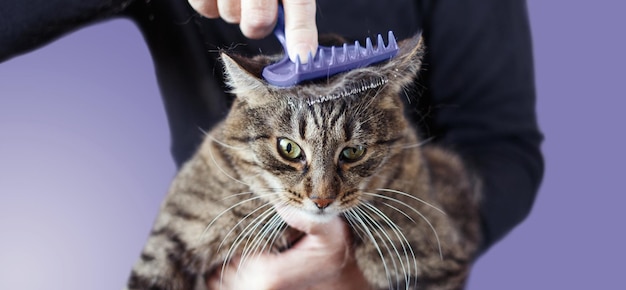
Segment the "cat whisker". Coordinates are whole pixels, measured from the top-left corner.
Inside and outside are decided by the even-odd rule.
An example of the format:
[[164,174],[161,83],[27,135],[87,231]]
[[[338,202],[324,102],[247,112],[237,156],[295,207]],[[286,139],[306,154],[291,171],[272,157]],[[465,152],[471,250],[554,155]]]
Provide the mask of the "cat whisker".
[[[266,211],[263,218],[258,218],[253,221],[256,225],[246,232],[249,233],[241,255],[239,267],[237,271],[245,266],[249,259],[254,257],[259,258],[267,250],[272,249],[274,242],[278,238],[285,228],[286,224],[275,209],[275,207],[272,207],[273,211]],[[257,232],[256,230],[262,222],[264,224]],[[249,243],[251,237],[255,238]],[[285,202],[282,202],[277,205],[283,204]],[[256,231],[253,235],[252,233]]]
[[[242,251],[240,255],[239,264],[237,270],[237,274],[241,269],[245,268],[251,258],[258,255],[258,251],[259,243],[258,239],[260,239],[266,235],[262,232],[267,229],[263,229],[271,221],[267,221],[267,219],[270,219],[275,216],[267,214],[264,219],[257,220],[255,225],[249,230],[247,236],[246,234],[245,242],[242,247]],[[260,225],[264,223],[264,226]]]
[[[249,213],[245,216],[230,229],[219,244],[217,252],[219,252],[229,236],[233,233],[233,231],[239,227],[239,225],[245,221],[256,212],[269,205],[272,205],[269,203],[265,203]],[[240,244],[235,244],[246,232],[249,226],[253,224],[253,222],[245,227],[243,231],[238,234],[235,240],[229,249],[222,265],[222,274],[226,266],[227,262],[231,260],[234,251]],[[271,208],[269,210],[265,210],[260,216],[262,216],[268,212]]]
[[408,88],[403,86],[401,89],[402,93],[406,99],[407,100],[407,104],[411,105],[412,104],[411,100],[409,96],[409,93]]
[[[277,238],[281,237],[281,235],[287,227],[287,225],[278,213],[277,211],[268,222],[269,226],[270,224],[269,231],[262,232],[263,236],[262,239],[260,239],[252,256],[254,256],[258,259],[262,254],[273,249],[275,243]],[[265,240],[262,247],[259,250],[260,242],[263,240]]]
[[[218,247],[218,252],[226,242],[227,238],[232,234],[235,229],[239,228],[240,225],[258,211],[271,205],[270,203],[265,203],[257,208],[246,215],[229,230],[224,237]],[[246,235],[247,231],[250,227],[254,226],[254,222],[258,219],[263,217],[263,216],[268,214],[268,212],[272,209],[271,207],[268,209],[266,209],[243,228],[243,230],[239,232],[235,238],[233,243],[232,243],[227,255],[227,260],[231,258],[231,251],[236,247],[232,246],[239,241],[239,239]]]
[[265,221],[263,225],[254,236],[248,247],[247,243],[242,254],[241,264],[244,265],[245,261],[248,256],[256,256],[264,251],[265,247],[261,248],[261,245],[265,239],[267,245],[267,239],[265,238],[270,238],[270,233],[273,233],[276,226],[280,227],[282,225],[282,221],[279,215],[274,211],[272,216],[268,216],[267,220],[259,220],[258,223]]
[[240,196],[254,194],[254,192],[250,191],[246,192],[245,192],[233,194],[225,197],[220,200],[222,201],[233,198]]
[[402,195],[403,196],[407,197],[422,203],[432,208],[445,215],[447,214],[441,209],[437,207],[432,204],[425,201],[424,200],[414,196],[401,191],[390,189],[382,188],[378,188],[374,190],[388,192]]
[[[241,219],[238,223],[234,225],[224,237],[218,247],[216,252],[220,252],[220,250],[226,241],[226,240],[235,229],[252,215],[256,212],[269,205],[269,202],[263,205],[252,211]],[[220,283],[220,289],[223,282],[223,274],[225,270],[227,264],[231,261],[233,252],[236,247],[232,244],[228,251],[226,255],[222,264],[221,270]],[[240,238],[244,231],[243,231],[236,237],[235,242]],[[261,214],[262,216],[267,210]]]
[[269,251],[273,248],[276,241],[281,235],[281,234],[286,228],[286,224],[282,218],[277,214],[274,217],[276,218],[271,221],[272,223],[272,230],[267,237],[264,244],[260,251],[260,253],[262,253],[266,251],[266,250]]
[[[392,201],[400,204],[405,206],[412,211],[418,215],[419,215],[422,220],[424,220],[434,233],[437,243],[438,250],[440,255],[440,259],[443,260],[443,256],[440,239],[438,234],[435,228],[431,222],[420,212],[416,209],[406,203],[394,198],[389,197],[384,195],[366,192],[362,192],[363,194],[375,197]],[[427,203],[426,204],[438,210],[439,209]],[[397,193],[402,193],[397,191],[393,191]],[[415,198],[419,201],[422,199]],[[443,213],[440,209],[439,211]]]
[[275,211],[274,207],[270,203],[266,203],[253,211],[240,220],[228,233],[220,244],[217,251],[218,253],[231,232],[239,226],[239,224],[247,219],[255,212],[269,205],[270,207],[263,212],[258,216],[253,219],[236,237],[226,254],[226,256],[222,264],[222,273],[224,272],[225,268],[228,263],[233,257],[236,251],[245,239],[246,243],[243,248],[239,266],[236,273],[236,277],[238,275],[239,271],[243,266],[242,261],[246,259],[246,248],[250,239],[252,232],[258,227],[260,222],[264,220]]
[[354,218],[349,215],[349,212],[344,212],[343,214],[351,229],[353,229],[353,232],[359,237],[360,241],[366,241],[366,239],[363,235],[362,233],[363,231],[359,228],[357,226],[353,221]]
[[[261,208],[265,207],[270,206],[270,207],[266,209],[260,214],[252,219],[243,229],[237,236],[231,247],[229,251],[238,248],[239,244],[243,242],[243,238],[247,235],[246,243],[244,246],[244,251],[249,243],[250,237],[249,233],[255,230],[259,225],[258,221],[262,221],[271,215],[274,208],[271,203],[266,203],[252,212],[255,212]],[[241,220],[245,220],[252,215],[248,214]],[[239,227],[240,221],[231,230]],[[219,250],[223,244],[223,242],[218,249]],[[226,237],[230,234],[230,230],[229,232]],[[227,256],[230,258],[230,255]]]
[[[365,221],[379,238],[381,242],[386,249],[389,255],[389,259],[392,263],[394,271],[394,273],[398,273],[398,266],[396,260],[393,256],[394,252],[398,259],[401,267],[404,272],[405,267],[401,257],[398,250],[391,239],[386,230],[372,217],[359,206],[354,209],[361,213],[361,216],[365,218]],[[387,261],[383,260],[383,264]],[[390,282],[394,280],[391,278]]]
[[214,138],[212,135],[208,134],[207,133],[206,138],[207,138],[213,142],[214,142],[226,148],[232,149],[235,150],[244,150],[248,148],[246,147],[238,147],[231,145],[228,144],[224,142]]
[[267,197],[267,196],[271,196],[271,194],[267,194],[265,195],[260,195],[254,196],[250,198],[242,200],[227,208],[218,214],[207,226],[199,238],[201,240],[203,239],[208,231],[215,222],[225,214],[234,208],[243,204],[249,202]]
[[379,202],[382,204],[386,206],[391,208],[404,216],[408,219],[415,224],[417,223],[414,219],[403,211],[396,207],[388,203],[384,202]]
[[[279,238],[281,233],[286,229],[288,225],[285,221],[285,219],[288,219],[297,212],[297,209],[293,207],[284,207],[284,212],[283,210],[282,216],[278,214],[277,215],[281,224],[280,228],[278,228],[276,232],[274,237],[270,237],[272,242],[269,248],[273,248],[273,245],[277,238]],[[287,201],[280,201],[279,205],[287,205]]]
[[[406,268],[402,264],[402,268],[404,272],[405,282],[406,289],[409,289],[409,285],[411,284],[411,277],[410,268],[409,251],[412,258],[415,272],[413,274],[416,278],[418,269],[417,264],[417,260],[414,252],[411,246],[406,237],[402,232],[398,225],[394,222],[386,215],[382,211],[371,204],[367,202],[362,202],[363,206],[370,210],[384,221],[392,230],[396,236],[400,241],[404,255],[406,258]],[[402,261],[401,257],[398,254],[398,258]]]
[[391,274],[389,269],[384,258],[384,255],[377,241],[369,227],[368,227],[359,213],[354,210],[357,207],[349,209],[346,213],[346,216],[351,218],[355,220],[356,225],[360,225],[357,228],[361,230],[368,238],[374,246],[383,264],[383,268],[385,269],[385,274],[388,280],[391,281]]
[[219,169],[221,173],[222,173],[229,178],[234,181],[250,187],[252,187],[251,185],[238,179],[233,177],[226,172],[217,162],[213,153],[213,150],[211,150],[210,146],[207,146],[210,157],[215,166]]
[[403,145],[399,145],[400,148],[404,150],[404,149],[408,149],[417,148],[421,147],[429,143],[436,138],[433,137],[431,137],[414,144]]

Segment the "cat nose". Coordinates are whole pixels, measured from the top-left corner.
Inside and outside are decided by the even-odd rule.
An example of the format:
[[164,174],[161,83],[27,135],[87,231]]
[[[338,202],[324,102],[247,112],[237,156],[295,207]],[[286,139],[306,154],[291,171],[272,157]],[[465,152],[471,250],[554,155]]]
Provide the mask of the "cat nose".
[[323,209],[329,206],[334,200],[334,199],[315,198],[311,199],[311,200],[318,208],[319,209]]

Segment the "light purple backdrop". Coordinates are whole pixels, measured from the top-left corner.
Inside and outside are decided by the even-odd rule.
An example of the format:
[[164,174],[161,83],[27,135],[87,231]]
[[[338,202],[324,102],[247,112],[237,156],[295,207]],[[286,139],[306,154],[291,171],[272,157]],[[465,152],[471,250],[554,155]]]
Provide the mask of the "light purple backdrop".
[[[169,135],[149,55],[141,36],[133,24],[125,20],[115,20],[83,29],[36,51],[0,64],[0,289],[90,289],[99,290],[120,289],[145,240],[158,206],[174,173],[174,167],[169,154]],[[529,2],[535,49],[539,120],[546,137],[544,148],[547,170],[537,203],[529,219],[480,259],[474,270],[469,289],[623,289],[626,237],[625,149],[626,61],[624,1],[533,0]]]

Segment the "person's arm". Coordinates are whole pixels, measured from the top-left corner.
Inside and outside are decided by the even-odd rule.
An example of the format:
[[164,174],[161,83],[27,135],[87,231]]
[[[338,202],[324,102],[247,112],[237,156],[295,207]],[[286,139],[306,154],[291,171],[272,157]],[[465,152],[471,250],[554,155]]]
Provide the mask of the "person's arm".
[[68,32],[76,29],[81,26],[122,12],[134,0],[83,0],[79,1],[69,0],[1,0],[0,5],[0,62],[29,51],[43,45]]
[[427,88],[418,102],[424,100],[431,103],[423,103],[423,112],[432,111],[425,126],[436,140],[460,153],[482,179],[484,191],[481,209],[485,239],[483,245],[483,251],[500,239],[527,216],[530,211],[543,174],[543,161],[540,149],[542,137],[537,124],[535,109],[535,93],[531,39],[525,0],[441,0],[437,1],[425,1],[422,7],[424,22],[424,34],[427,50],[423,83]]

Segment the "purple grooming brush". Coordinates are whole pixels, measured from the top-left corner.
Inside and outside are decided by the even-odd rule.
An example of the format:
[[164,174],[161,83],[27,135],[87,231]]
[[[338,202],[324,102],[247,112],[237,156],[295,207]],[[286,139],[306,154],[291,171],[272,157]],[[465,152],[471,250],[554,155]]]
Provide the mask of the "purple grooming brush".
[[274,34],[280,42],[285,52],[284,58],[279,62],[266,66],[263,70],[262,75],[268,83],[277,86],[286,87],[295,85],[303,81],[326,77],[353,69],[368,66],[375,63],[391,59],[398,53],[398,46],[395,37],[390,30],[388,34],[388,46],[384,45],[383,38],[379,33],[377,41],[377,47],[373,48],[372,42],[370,38],[366,38],[366,46],[362,47],[357,40],[353,45],[343,44],[342,48],[319,46],[315,58],[309,53],[308,57],[309,61],[305,64],[302,64],[299,57],[293,62],[289,59],[284,31],[284,14],[282,6],[279,6],[277,24],[274,30]]

